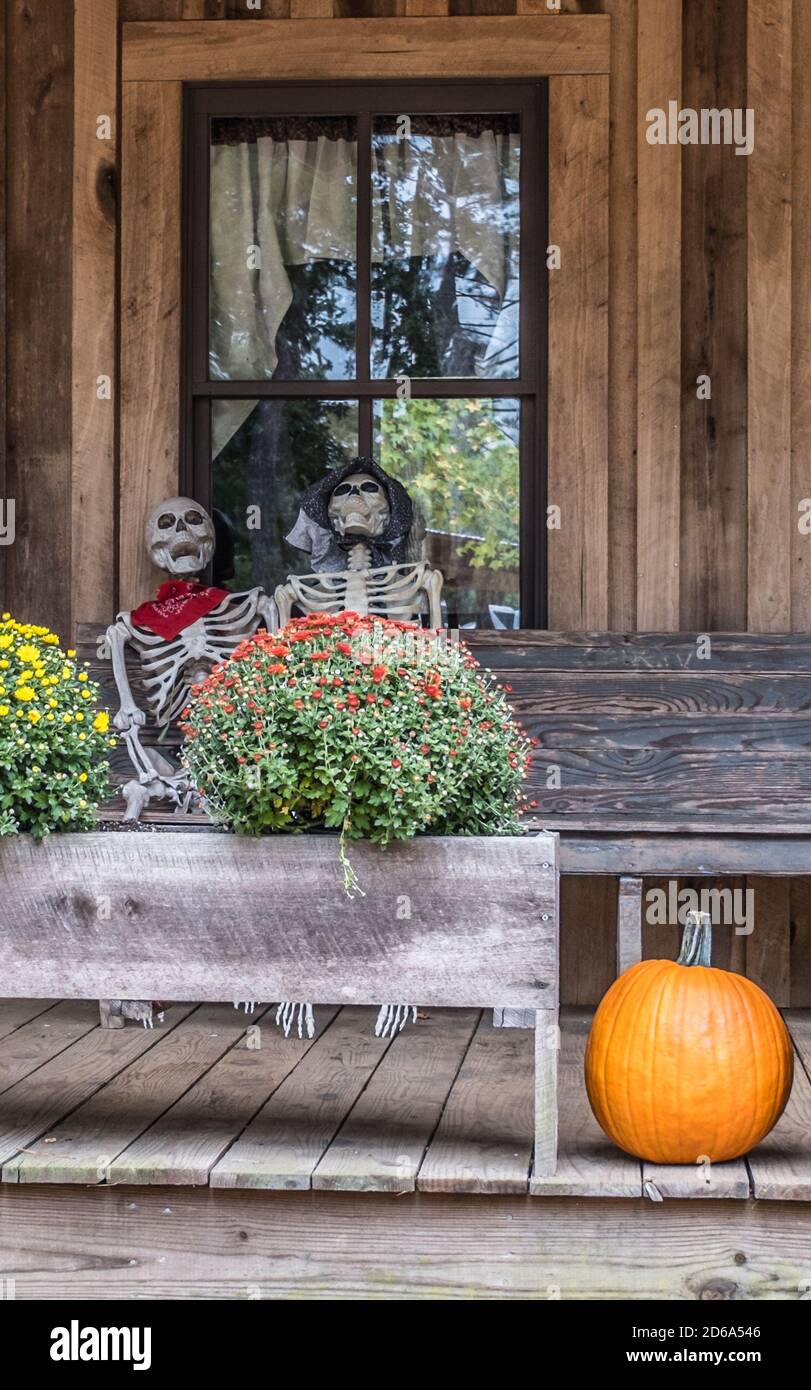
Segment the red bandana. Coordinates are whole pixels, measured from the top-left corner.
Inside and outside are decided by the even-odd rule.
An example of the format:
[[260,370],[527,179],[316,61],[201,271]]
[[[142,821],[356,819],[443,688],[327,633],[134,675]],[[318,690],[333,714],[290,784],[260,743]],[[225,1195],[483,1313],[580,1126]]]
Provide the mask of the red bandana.
[[214,609],[229,595],[229,591],[220,588],[203,586],[196,580],[185,581],[174,579],[159,585],[155,600],[143,604],[131,612],[131,620],[137,626],[146,629],[167,640],[173,639],[184,629]]

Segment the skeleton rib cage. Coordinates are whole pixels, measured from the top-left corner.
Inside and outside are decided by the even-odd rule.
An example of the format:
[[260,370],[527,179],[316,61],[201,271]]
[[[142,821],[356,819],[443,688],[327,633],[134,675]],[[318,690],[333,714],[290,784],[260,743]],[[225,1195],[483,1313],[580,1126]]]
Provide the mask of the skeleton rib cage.
[[176,720],[189,701],[191,686],[204,677],[205,669],[227,660],[237,645],[256,631],[262,589],[257,588],[246,592],[230,595],[216,608],[194,622],[169,641],[133,624],[129,613],[119,614],[117,621],[127,630],[127,639],[138,656],[141,670],[141,684],[149,710],[159,728],[165,728]]
[[347,610],[382,618],[386,617],[403,621],[419,621],[426,599],[430,625],[440,626],[439,594],[441,589],[441,577],[425,560],[357,571],[351,570],[288,577],[286,584],[276,588],[275,597],[281,626],[289,619],[294,603],[306,613],[321,612],[334,614]]

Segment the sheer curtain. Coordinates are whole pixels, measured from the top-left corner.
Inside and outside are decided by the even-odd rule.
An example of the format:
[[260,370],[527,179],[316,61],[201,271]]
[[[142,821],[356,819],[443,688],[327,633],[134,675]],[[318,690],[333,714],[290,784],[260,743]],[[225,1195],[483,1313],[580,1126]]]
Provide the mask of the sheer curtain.
[[[316,118],[222,120],[214,123],[210,169],[210,374],[216,380],[272,379],[278,364],[277,335],[293,298],[289,269],[323,260],[355,262],[357,147],[348,119]],[[371,259],[446,258],[458,251],[499,295],[503,308],[479,371],[487,375],[488,358],[510,337],[517,342],[517,297],[508,291],[517,274],[517,216],[505,216],[505,186],[518,179],[520,137],[491,118],[479,117],[471,130],[448,130],[452,118],[439,116],[437,130],[443,133],[376,140]],[[254,403],[230,400],[217,411],[213,452],[215,458],[251,412]],[[420,132],[430,128],[425,118],[420,118]]]

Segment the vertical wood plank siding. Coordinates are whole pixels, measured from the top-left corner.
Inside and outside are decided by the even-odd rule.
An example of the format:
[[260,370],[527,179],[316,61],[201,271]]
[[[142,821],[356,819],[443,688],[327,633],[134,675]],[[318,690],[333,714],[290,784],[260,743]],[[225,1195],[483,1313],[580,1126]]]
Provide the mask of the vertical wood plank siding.
[[608,79],[593,77],[554,77],[549,80],[549,241],[560,248],[560,269],[551,272],[549,286],[549,449],[548,502],[560,508],[560,528],[549,530],[549,626],[554,629],[601,629],[608,625],[608,266],[606,256],[608,215]]
[[[811,66],[811,5],[795,3],[792,13],[792,180],[791,309],[791,438],[790,533],[792,538],[791,563],[791,628],[804,629],[811,627],[811,533],[799,531],[799,504],[811,497],[811,176],[811,102],[807,91]],[[795,1007],[811,1007],[811,879],[796,879],[791,886],[790,950],[791,1000]]]
[[[121,394],[120,522],[122,533],[120,576],[120,605],[129,609],[152,591],[153,577],[142,539],[144,517],[155,501],[173,494],[178,487],[180,362],[179,243],[181,189],[175,178],[180,158],[182,103],[180,83],[124,83],[122,114],[122,260],[121,313],[129,328],[122,341]],[[137,399],[141,407],[136,414],[126,406]],[[153,351],[156,340],[159,344],[159,356]]]
[[811,61],[811,4],[796,4],[793,11],[792,48],[792,217],[791,240],[791,475],[790,502],[792,547],[791,602],[791,624],[793,628],[811,628],[811,534],[798,530],[798,504],[811,497],[811,149],[811,100],[809,96],[809,77]]
[[681,194],[681,146],[648,143],[646,113],[654,109],[668,110],[668,102],[681,100],[681,0],[645,0],[638,8],[637,132],[638,167],[638,400],[637,625],[639,629],[677,630],[679,626],[680,443]]
[[[588,102],[578,104],[562,78],[552,84],[553,115],[595,126],[594,140],[608,140],[607,186],[579,187],[576,162],[565,170],[567,186],[584,217],[561,230],[563,267],[552,279],[550,500],[564,505],[563,530],[549,534],[551,622],[576,627],[782,630],[811,627],[811,537],[798,528],[799,504],[811,495],[811,109],[806,92],[811,59],[811,3],[795,0],[562,0],[562,12],[611,15],[611,83],[596,78]],[[0,550],[1,601],[21,618],[47,622],[68,634],[72,621],[102,619],[113,612],[115,497],[123,531],[138,534],[147,493],[176,486],[178,306],[168,287],[161,230],[149,221],[149,178],[160,178],[160,161],[148,167],[137,205],[122,214],[132,284],[123,287],[117,324],[105,309],[114,235],[104,169],[114,152],[86,135],[85,122],[104,110],[115,82],[110,19],[116,0],[85,0],[74,26],[73,5],[45,0],[8,0],[4,18],[7,148],[0,204],[7,201],[7,332],[0,349],[0,442],[7,451],[7,475],[0,494],[17,500],[17,542]],[[563,995],[572,1002],[592,1002],[611,979],[616,885],[607,880],[564,888]],[[786,951],[790,956],[792,1004],[811,1005],[811,888],[795,880],[789,894],[761,879],[756,886],[772,945],[735,939],[750,968],[785,992]],[[112,466],[111,418],[100,401],[81,406],[124,314],[131,322],[161,314],[164,355],[159,364],[132,353],[120,365],[118,387],[149,403],[148,428],[121,440],[119,476]],[[644,112],[671,99],[692,107],[755,108],[755,153],[746,159],[727,146],[648,146]],[[549,14],[544,0],[333,0],[337,44],[352,42],[352,19],[419,14]],[[285,19],[322,0],[264,0],[259,13],[242,0],[118,0],[118,21]],[[157,149],[179,138],[179,91],[165,83],[159,109],[138,90],[126,96],[132,131],[122,158],[144,164],[147,126]],[[586,249],[609,206],[609,267],[594,263],[566,282],[566,246]],[[137,541],[121,551],[121,604],[144,597],[152,581]],[[607,372],[606,405],[578,411],[578,388]],[[552,158],[566,159],[566,129],[552,127]],[[697,400],[696,376],[711,376],[711,401]]]
[[748,625],[751,630],[782,631],[791,628],[791,544],[797,507],[792,505],[790,478],[791,378],[791,139],[792,129],[791,0],[749,0],[747,25],[748,105],[755,113],[755,147],[747,162],[748,181],[747,234],[748,396]]
[[16,540],[7,547],[4,603],[22,619],[45,621],[67,637],[70,632],[71,582],[70,496],[71,440],[71,239],[73,10],[69,4],[55,6],[47,0],[13,0],[5,7],[8,52],[5,89],[7,129],[7,457],[6,494],[16,502]]
[[[7,147],[6,101],[0,93],[0,325],[0,424],[0,505],[4,504],[8,494],[6,485],[7,419],[6,403],[7,387],[7,353],[6,348],[7,328],[6,259],[7,237],[7,189],[6,185]],[[0,74],[2,74],[4,89],[7,85],[7,36],[7,13],[0,16]],[[5,603],[7,594],[6,571],[7,546],[0,546],[0,593]]]
[[[682,330],[680,626],[683,630],[737,630],[746,627],[747,504],[746,409],[746,316],[741,310],[741,289],[746,277],[746,204],[747,160],[726,144],[685,146],[682,156]],[[684,106],[695,110],[746,108],[746,0],[724,0],[724,4],[708,4],[703,0],[685,0],[682,61]]]
[[[116,552],[112,525],[115,512],[115,460],[118,377],[116,354],[116,247],[117,237],[118,41],[116,0],[86,0],[75,6],[73,103],[74,111],[73,177],[72,416],[72,552],[76,558],[72,578],[74,633],[77,623],[109,620],[116,593]],[[110,134],[97,124],[109,120]]]

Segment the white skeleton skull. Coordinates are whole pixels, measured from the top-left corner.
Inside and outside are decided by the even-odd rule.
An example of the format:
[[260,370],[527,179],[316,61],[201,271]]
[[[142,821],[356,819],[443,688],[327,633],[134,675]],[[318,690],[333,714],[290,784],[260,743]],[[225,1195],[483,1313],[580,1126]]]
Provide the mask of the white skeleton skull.
[[174,576],[196,575],[206,568],[213,555],[215,546],[215,532],[213,522],[207,512],[191,499],[183,497],[175,497],[166,500],[153,509],[146,520],[145,537],[148,553],[156,566]]
[[336,486],[330,497],[328,508],[328,516],[336,533],[342,538],[349,536],[368,537],[379,537],[385,530],[390,518],[390,511],[385,489],[369,473],[357,472],[347,476]]

